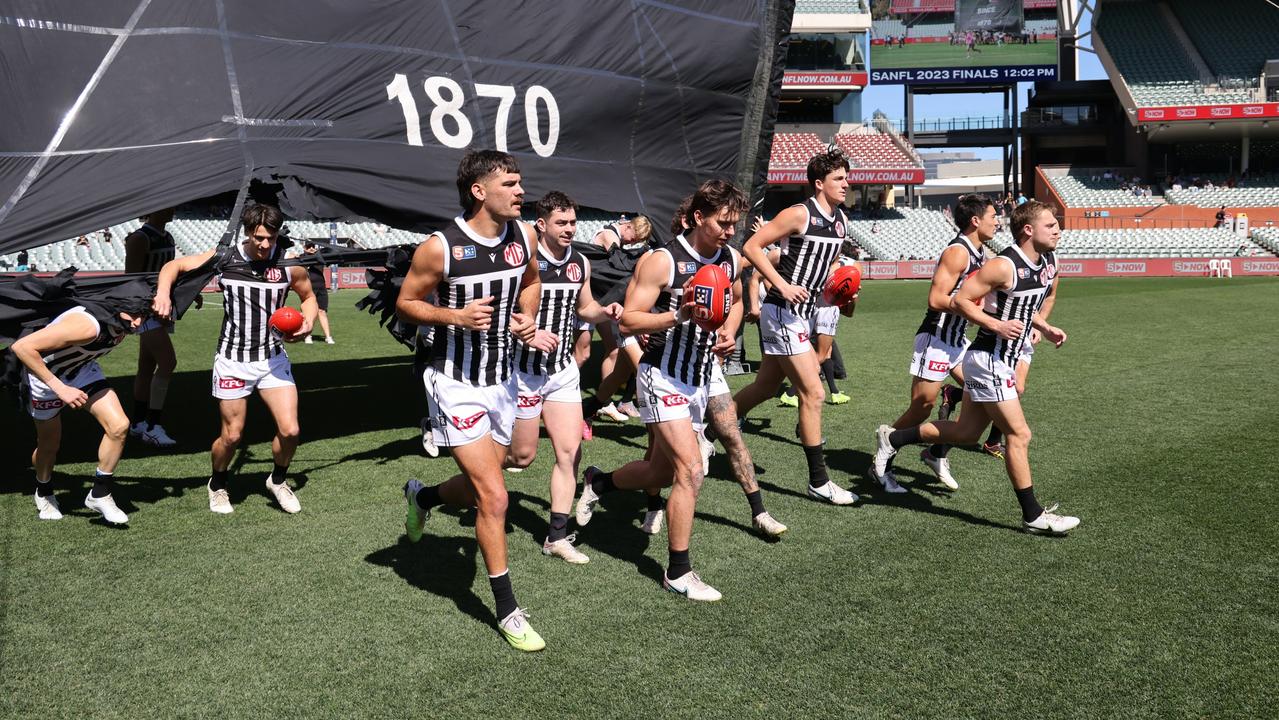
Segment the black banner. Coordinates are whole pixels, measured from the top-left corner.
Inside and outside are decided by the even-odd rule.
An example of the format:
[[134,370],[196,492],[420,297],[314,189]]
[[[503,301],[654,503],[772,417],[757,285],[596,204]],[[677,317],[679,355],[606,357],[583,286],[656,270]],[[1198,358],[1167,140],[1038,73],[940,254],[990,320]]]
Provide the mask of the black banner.
[[1020,34],[1024,25],[1024,13],[1023,0],[956,0],[955,5],[956,29],[961,32],[980,31],[988,31]]
[[594,208],[643,212],[662,226],[682,197],[707,178],[735,178],[756,61],[776,48],[776,28],[765,26],[765,3],[734,0],[544,0],[524,3],[399,0],[370,3],[363,0],[213,0],[187,3],[138,0],[50,3],[21,0],[0,11],[0,190],[0,254],[74,237],[157,209],[240,188],[250,177],[279,188],[281,207],[298,219],[374,219],[400,228],[426,230],[459,212],[454,169],[467,149],[498,147],[516,155],[522,165],[527,202],[555,188]]

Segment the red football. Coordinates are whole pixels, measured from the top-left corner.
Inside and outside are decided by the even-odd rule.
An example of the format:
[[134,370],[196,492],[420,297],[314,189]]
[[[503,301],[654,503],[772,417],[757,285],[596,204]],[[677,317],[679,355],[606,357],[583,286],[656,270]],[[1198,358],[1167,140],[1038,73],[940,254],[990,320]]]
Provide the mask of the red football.
[[829,276],[822,290],[823,298],[828,304],[842,307],[852,300],[859,291],[862,279],[860,268],[856,264],[837,267]]
[[303,327],[304,316],[297,310],[288,306],[284,306],[275,311],[271,316],[270,321],[270,326],[283,335],[290,336],[294,334]]
[[723,268],[715,264],[708,264],[702,266],[694,275],[684,301],[692,305],[694,322],[707,331],[717,330],[727,319],[732,305],[732,284]]

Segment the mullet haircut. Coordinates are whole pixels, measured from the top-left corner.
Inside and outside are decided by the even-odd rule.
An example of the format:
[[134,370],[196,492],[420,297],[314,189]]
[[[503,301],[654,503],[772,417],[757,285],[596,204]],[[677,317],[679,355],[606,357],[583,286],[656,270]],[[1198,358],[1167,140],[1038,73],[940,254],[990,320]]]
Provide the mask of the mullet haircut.
[[1051,207],[1045,203],[1033,200],[1029,200],[1014,209],[1010,221],[1010,228],[1015,242],[1021,242],[1025,237],[1023,230],[1026,226],[1032,224],[1042,211],[1052,211]]
[[571,198],[561,191],[553,190],[548,192],[538,201],[536,206],[537,216],[544,219],[549,218],[552,213],[556,211],[567,211],[571,210],[575,212],[578,210],[578,206]]
[[459,163],[456,182],[459,195],[459,202],[464,212],[469,212],[477,200],[470,191],[472,185],[495,172],[519,173],[520,169],[517,160],[510,154],[494,150],[479,150],[468,152]]
[[986,194],[967,194],[958,198],[953,213],[953,220],[962,234],[970,229],[972,218],[980,218],[985,212],[987,207],[991,207],[995,204]]
[[283,225],[284,219],[283,215],[279,209],[273,206],[260,204],[246,206],[241,215],[241,222],[245,235],[250,235],[259,226],[266,227],[271,233],[279,233]]
[[747,199],[741,190],[731,183],[723,180],[708,180],[701,185],[691,199],[685,217],[689,228],[696,227],[695,214],[700,211],[705,218],[714,217],[724,210],[740,215],[745,214],[748,208]]
[[842,151],[838,149],[831,149],[814,156],[809,162],[807,168],[807,176],[811,190],[815,183],[825,179],[827,175],[841,168],[848,172],[850,168],[849,161]]

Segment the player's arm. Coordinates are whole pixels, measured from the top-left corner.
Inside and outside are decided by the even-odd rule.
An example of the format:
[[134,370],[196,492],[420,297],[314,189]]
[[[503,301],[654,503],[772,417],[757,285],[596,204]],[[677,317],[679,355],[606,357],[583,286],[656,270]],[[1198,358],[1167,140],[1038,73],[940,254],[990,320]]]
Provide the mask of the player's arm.
[[954,245],[946,249],[940,257],[932,278],[928,298],[928,305],[930,310],[938,312],[951,312],[951,292],[967,268],[967,252],[960,245]]
[[672,269],[672,260],[667,252],[657,252],[638,265],[626,295],[623,313],[619,322],[621,330],[628,335],[649,334],[664,331],[690,318],[692,313],[686,304],[677,311],[652,312],[661,290],[665,288]]
[[713,352],[722,357],[728,357],[736,348],[736,336],[744,315],[744,309],[742,299],[742,281],[739,273],[732,286],[732,303],[729,314],[724,323],[716,332],[716,342],[712,348]]
[[985,297],[994,290],[1005,290],[1011,288],[1014,282],[1014,271],[1012,262],[1006,259],[997,258],[986,264],[966,280],[954,297],[950,301],[947,311],[960,314],[976,325],[1007,339],[1014,339],[1020,335],[1024,328],[1024,323],[1018,320],[1000,320],[985,313],[982,306]]
[[149,250],[150,240],[146,233],[140,230],[129,234],[125,240],[125,265],[124,272],[129,273],[136,273],[145,271],[146,256]]
[[1060,329],[1048,323],[1047,318],[1051,313],[1055,303],[1057,283],[1052,283],[1040,309],[1032,318],[1032,326],[1058,348],[1068,339],[1066,333]]
[[525,343],[532,342],[537,331],[536,317],[540,302],[541,289],[540,274],[536,251],[537,243],[534,231],[523,223],[517,223],[524,235],[526,248],[529,257],[525,272],[521,279],[521,284],[517,300],[519,311],[511,313],[510,332]]
[[579,318],[590,323],[600,323],[611,320],[618,320],[622,312],[622,306],[616,302],[603,306],[594,299],[590,284],[591,271],[589,263],[584,263],[584,277],[577,301],[577,313]]
[[294,342],[305,338],[309,336],[319,312],[318,304],[307,269],[302,266],[292,266],[288,268],[290,275],[290,288],[301,299],[301,310],[304,322],[297,332],[283,338],[286,342]]
[[99,333],[96,324],[87,316],[78,313],[67,317],[57,323],[49,325],[14,342],[9,348],[12,352],[34,376],[46,384],[68,407],[79,408],[87,402],[87,396],[83,391],[66,385],[51,372],[43,361],[43,355],[74,345],[83,345],[95,339]]
[[794,206],[779,213],[774,220],[766,224],[746,241],[742,248],[742,253],[751,263],[759,274],[775,288],[787,302],[804,302],[808,297],[807,289],[786,282],[767,258],[766,249],[780,240],[803,231],[808,217],[806,209],[802,206]]
[[172,311],[172,300],[171,296],[172,286],[181,275],[200,267],[215,255],[216,247],[203,253],[176,258],[166,263],[161,269],[158,276],[156,293],[152,305],[154,313],[158,317],[166,319],[170,318]]
[[488,330],[491,324],[493,296],[476,299],[460,310],[440,307],[425,300],[435,291],[444,273],[444,242],[440,235],[431,235],[416,248],[409,270],[403,282],[396,303],[397,316],[408,323],[418,325],[453,325],[475,330]]

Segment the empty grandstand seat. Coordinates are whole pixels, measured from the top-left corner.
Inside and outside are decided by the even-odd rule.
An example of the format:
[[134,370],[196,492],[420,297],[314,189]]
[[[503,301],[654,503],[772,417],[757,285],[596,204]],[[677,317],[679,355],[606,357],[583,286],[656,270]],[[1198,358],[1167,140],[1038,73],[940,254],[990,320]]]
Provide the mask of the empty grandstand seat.
[[1256,87],[1264,61],[1279,56],[1279,9],[1251,0],[1214,0],[1210,4],[1196,0],[1168,0],[1180,23],[1213,73],[1232,80],[1241,87]]
[[1144,197],[1135,196],[1130,190],[1122,189],[1122,179],[1102,179],[1102,170],[1072,168],[1066,175],[1049,176],[1049,181],[1067,207],[1144,207],[1164,204],[1164,198],[1158,196]]
[[915,168],[921,166],[914,159],[900,149],[891,136],[877,132],[843,133],[835,137],[835,142],[845,153],[854,167],[871,168]]
[[797,0],[795,9],[795,13],[806,14],[846,14],[867,13],[868,10],[864,0]]
[[769,164],[771,168],[787,168],[792,169],[805,168],[812,157],[824,151],[828,145],[814,133],[776,133],[773,138]]

